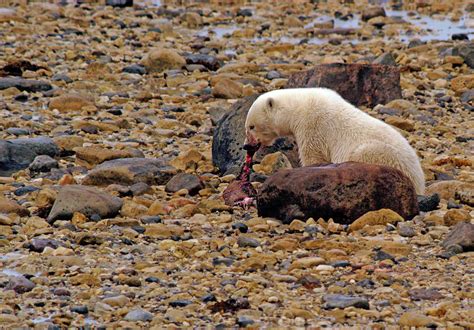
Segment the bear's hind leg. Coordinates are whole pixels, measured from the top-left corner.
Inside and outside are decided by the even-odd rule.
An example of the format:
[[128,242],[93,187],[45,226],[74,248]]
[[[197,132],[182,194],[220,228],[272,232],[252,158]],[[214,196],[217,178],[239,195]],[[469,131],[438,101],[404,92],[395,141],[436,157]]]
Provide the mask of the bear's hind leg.
[[417,159],[416,155],[412,156],[405,150],[399,150],[391,145],[380,142],[372,142],[370,143],[362,144],[353,151],[349,157],[348,161],[352,161],[366,163],[391,166],[401,171],[410,178],[414,185],[416,192],[420,195],[424,193],[425,187],[424,174],[418,159]]

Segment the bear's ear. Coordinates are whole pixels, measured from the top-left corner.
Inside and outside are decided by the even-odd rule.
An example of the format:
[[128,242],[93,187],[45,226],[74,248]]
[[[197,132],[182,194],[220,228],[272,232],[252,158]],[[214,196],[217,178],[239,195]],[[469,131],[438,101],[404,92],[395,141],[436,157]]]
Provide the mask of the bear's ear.
[[266,102],[267,107],[265,108],[269,111],[273,110],[275,105],[275,100],[273,98],[269,97]]

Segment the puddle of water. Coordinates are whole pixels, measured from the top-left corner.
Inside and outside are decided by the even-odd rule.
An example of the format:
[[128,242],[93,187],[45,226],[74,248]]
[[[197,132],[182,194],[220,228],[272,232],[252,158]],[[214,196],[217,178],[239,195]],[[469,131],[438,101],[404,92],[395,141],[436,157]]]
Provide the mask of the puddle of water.
[[10,252],[3,255],[0,255],[0,261],[7,261],[15,259],[21,259],[27,257],[19,253],[14,252]]
[[2,269],[2,274],[13,277],[19,277],[23,276],[22,274],[12,269],[4,269],[3,271]]

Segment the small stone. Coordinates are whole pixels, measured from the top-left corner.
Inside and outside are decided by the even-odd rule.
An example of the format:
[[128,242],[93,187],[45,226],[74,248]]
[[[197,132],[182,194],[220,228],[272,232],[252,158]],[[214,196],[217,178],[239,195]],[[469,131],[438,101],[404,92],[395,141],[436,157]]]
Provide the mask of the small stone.
[[245,224],[241,222],[237,222],[237,223],[232,224],[232,229],[237,230],[242,233],[247,233],[248,231],[248,226]]
[[17,293],[21,294],[27,292],[28,292],[34,289],[36,285],[28,279],[23,276],[13,276],[15,277],[10,277],[10,279],[8,283],[5,288],[7,290],[13,290]]
[[35,172],[48,172],[52,169],[54,168],[58,168],[58,162],[53,158],[47,155],[38,155],[40,156],[36,156],[32,163],[29,166],[30,171]]
[[137,74],[142,75],[146,74],[146,70],[144,66],[136,64],[134,64],[123,68],[123,70],[122,71],[126,73]]
[[413,289],[409,291],[410,298],[413,300],[438,300],[443,298],[444,297],[438,290],[434,289],[428,289],[420,288],[418,289]]
[[176,300],[174,301],[169,302],[169,305],[172,307],[185,307],[193,303],[189,300]]
[[242,248],[248,247],[255,248],[260,246],[260,242],[257,240],[253,238],[246,236],[242,236],[242,235],[238,237],[237,242],[238,246]]
[[450,227],[462,222],[469,222],[471,219],[471,215],[467,211],[460,209],[449,209],[445,214],[443,218],[446,225]]
[[332,309],[337,308],[344,309],[348,307],[354,307],[364,309],[368,309],[370,308],[368,300],[365,298],[345,295],[339,294],[328,294],[323,297],[323,302],[325,302],[324,309]]
[[52,239],[45,239],[35,238],[30,241],[30,242],[25,244],[25,247],[29,249],[30,251],[39,252],[39,253],[43,252],[46,247],[48,247],[54,249],[58,248],[61,244],[57,241]]
[[398,325],[405,327],[425,327],[436,324],[433,319],[418,312],[410,311],[408,311],[401,315]]
[[200,178],[195,175],[186,173],[179,173],[172,178],[165,186],[165,191],[172,193],[174,193],[182,189],[186,189],[191,196],[197,194],[200,190],[204,188],[204,186]]
[[66,113],[72,111],[79,111],[86,107],[93,107],[94,103],[87,97],[83,95],[79,94],[66,94],[53,98],[52,98],[49,104],[49,109],[52,110],[56,109],[60,112]]
[[71,308],[71,312],[81,314],[83,315],[88,314],[89,311],[87,306],[86,306],[80,305],[82,306],[72,306]]
[[186,60],[174,50],[161,48],[151,50],[143,60],[143,64],[148,72],[162,72],[166,70],[175,69],[180,69],[186,64]]
[[391,260],[395,260],[395,258],[390,254],[382,250],[377,250],[374,256],[374,260],[376,261]]
[[401,222],[397,224],[397,227],[399,235],[405,237],[412,237],[416,236],[416,232],[411,225]]
[[240,327],[246,327],[255,323],[255,321],[245,316],[239,316],[236,323]]
[[126,314],[125,319],[125,320],[129,321],[138,322],[136,321],[148,322],[153,320],[153,314],[140,308],[135,308],[137,309],[132,310]]
[[434,194],[427,196],[417,196],[418,204],[421,212],[428,212],[437,209],[440,201],[440,197],[439,194],[435,193]]
[[395,59],[391,53],[385,53],[377,57],[373,62],[374,64],[389,65],[393,66],[397,65]]
[[367,226],[381,225],[394,224],[405,220],[395,212],[389,209],[382,209],[377,211],[371,211],[365,214],[356,220],[350,225],[349,230],[351,232],[359,230]]
[[298,269],[308,269],[325,263],[324,259],[320,257],[303,257],[293,261],[289,268],[289,270]]
[[212,95],[217,98],[231,99],[235,99],[240,98],[243,94],[243,85],[236,81],[227,78],[223,78],[218,80],[218,81],[212,90]]
[[105,298],[101,301],[113,307],[123,307],[127,305],[130,301],[130,299],[124,295],[117,295],[117,296]]
[[461,246],[464,251],[471,251],[474,247],[474,224],[465,222],[460,222],[451,228],[451,229],[442,243],[442,246],[447,250],[450,246],[457,245]]

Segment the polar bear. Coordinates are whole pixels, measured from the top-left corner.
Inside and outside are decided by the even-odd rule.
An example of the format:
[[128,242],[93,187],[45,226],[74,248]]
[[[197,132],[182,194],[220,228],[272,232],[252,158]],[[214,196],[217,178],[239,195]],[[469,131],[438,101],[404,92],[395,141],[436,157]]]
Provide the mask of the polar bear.
[[255,101],[248,112],[245,125],[246,133],[246,148],[271,145],[276,138],[283,136],[293,136],[298,146],[300,160],[303,166],[325,163],[340,163],[350,161],[386,165],[399,169],[412,180],[417,194],[423,194],[425,187],[424,174],[417,155],[406,139],[395,129],[389,125],[361,111],[342,98],[339,94],[332,90],[324,88],[301,88],[276,90],[261,95]]

